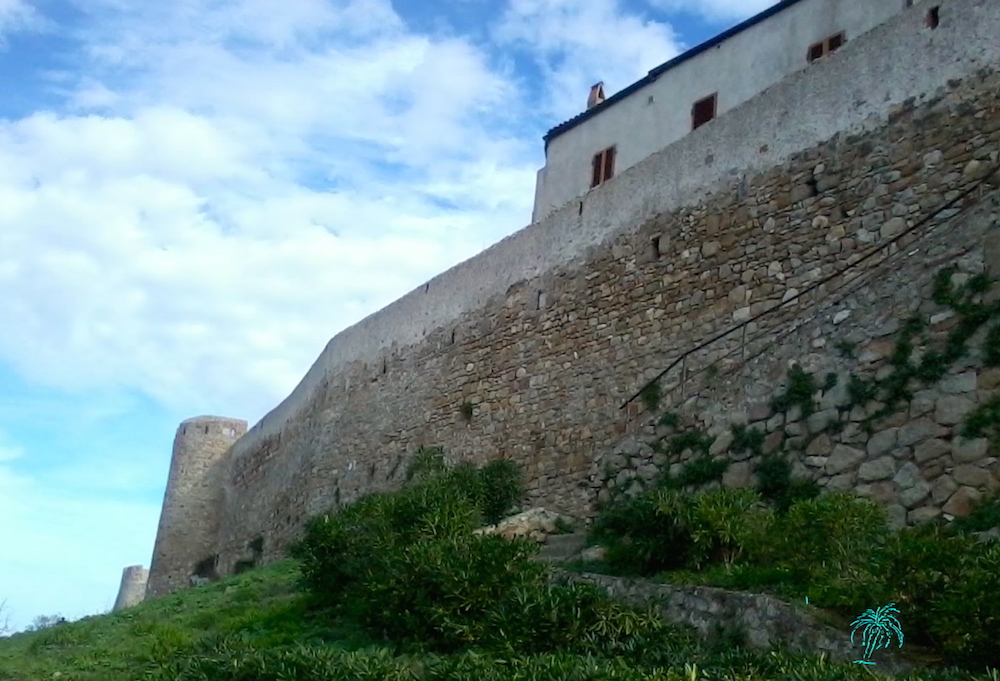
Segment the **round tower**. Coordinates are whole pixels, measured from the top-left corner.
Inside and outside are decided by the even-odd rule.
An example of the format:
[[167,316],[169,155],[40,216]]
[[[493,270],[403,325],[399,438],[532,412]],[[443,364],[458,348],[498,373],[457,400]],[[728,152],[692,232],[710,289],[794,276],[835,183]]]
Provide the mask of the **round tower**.
[[224,456],[234,442],[247,431],[247,421],[211,416],[199,416],[182,422],[176,432],[167,484],[150,568],[146,594],[148,598],[155,598],[189,586],[193,576],[212,579],[215,575],[217,556],[216,542],[219,524],[219,514],[222,497],[222,472]]
[[149,572],[141,564],[124,568],[120,588],[112,611],[115,612],[136,605],[144,600]]

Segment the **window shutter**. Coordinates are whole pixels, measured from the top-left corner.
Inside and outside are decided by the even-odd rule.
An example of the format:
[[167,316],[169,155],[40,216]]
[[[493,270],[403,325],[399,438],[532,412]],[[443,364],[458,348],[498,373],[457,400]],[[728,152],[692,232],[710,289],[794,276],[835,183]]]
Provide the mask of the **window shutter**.
[[605,155],[604,181],[610,180],[614,174],[614,164],[616,151],[614,147],[613,147],[606,150]]

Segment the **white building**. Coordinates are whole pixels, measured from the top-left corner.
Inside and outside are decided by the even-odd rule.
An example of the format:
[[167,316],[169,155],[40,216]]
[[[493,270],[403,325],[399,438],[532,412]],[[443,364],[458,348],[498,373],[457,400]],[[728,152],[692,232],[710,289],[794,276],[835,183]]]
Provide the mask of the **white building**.
[[[545,166],[538,172],[532,219],[533,223],[658,151],[760,93],[781,80],[844,47],[852,40],[914,4],[914,0],[783,0],[767,10],[648,72],[647,76],[605,100],[601,83],[592,88],[586,111],[550,130],[545,137]],[[935,21],[931,1],[918,11],[926,11],[928,21]],[[724,163],[725,149],[706,150]]]

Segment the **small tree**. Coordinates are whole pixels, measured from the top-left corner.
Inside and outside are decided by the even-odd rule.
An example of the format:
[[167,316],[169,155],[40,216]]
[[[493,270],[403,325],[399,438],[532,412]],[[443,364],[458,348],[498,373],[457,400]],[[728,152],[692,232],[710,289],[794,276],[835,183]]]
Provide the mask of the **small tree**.
[[8,608],[6,599],[0,600],[0,637],[8,635],[10,631],[9,609]]
[[66,623],[66,619],[58,614],[56,615],[42,615],[36,616],[31,625],[27,626],[27,631],[38,631]]

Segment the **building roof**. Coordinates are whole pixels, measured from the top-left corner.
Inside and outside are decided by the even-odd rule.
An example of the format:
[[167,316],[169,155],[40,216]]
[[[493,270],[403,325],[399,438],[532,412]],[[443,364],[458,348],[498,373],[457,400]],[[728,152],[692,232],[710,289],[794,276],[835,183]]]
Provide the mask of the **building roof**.
[[547,149],[549,142],[556,137],[579,125],[588,119],[645,86],[652,83],[661,75],[700,54],[803,0],[781,0],[780,2],[701,44],[650,70],[647,75],[592,108],[588,109],[550,130],[543,138]]

